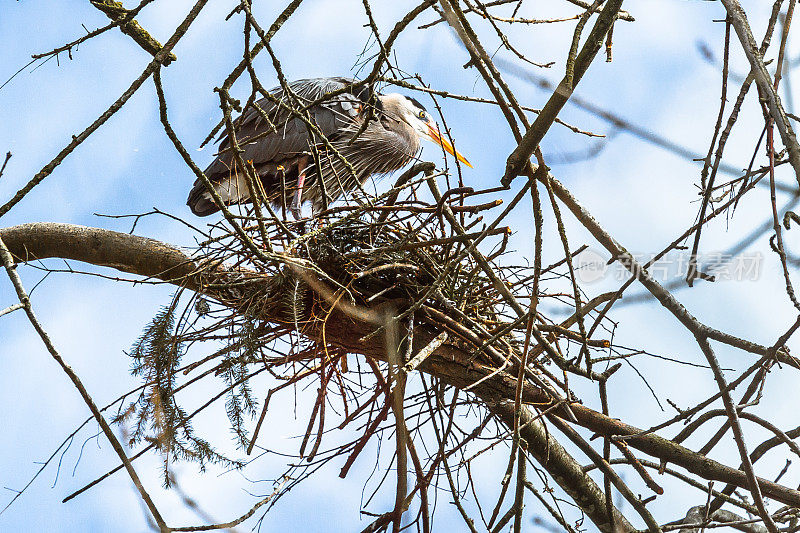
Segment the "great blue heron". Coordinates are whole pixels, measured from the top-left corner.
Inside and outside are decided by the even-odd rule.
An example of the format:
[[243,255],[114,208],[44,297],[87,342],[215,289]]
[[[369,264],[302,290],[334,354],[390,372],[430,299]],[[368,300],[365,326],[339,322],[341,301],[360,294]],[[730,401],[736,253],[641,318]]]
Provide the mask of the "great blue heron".
[[[298,98],[300,110],[307,105],[306,120],[291,114],[292,105],[281,87],[271,90],[272,99],[264,98],[247,108],[234,124],[236,139],[242,150],[241,159],[247,165],[251,164],[260,180],[260,190],[267,201],[274,205],[289,205],[295,218],[299,219],[303,201],[311,201],[314,213],[319,212],[324,204],[318,169],[322,172],[326,199],[331,202],[345,193],[356,189],[372,175],[389,173],[408,164],[420,149],[420,138],[425,138],[439,145],[466,165],[472,166],[441,134],[434,120],[417,100],[400,94],[378,95],[370,101],[367,87],[353,87],[354,80],[336,77],[299,80],[288,85]],[[216,158],[204,172],[226,205],[252,201],[246,178],[231,147],[230,138],[225,134]],[[202,181],[198,179],[190,192],[187,203],[195,215],[202,216],[209,215],[219,210]],[[361,132],[371,107],[372,118]],[[333,96],[325,96],[334,91],[341,91]],[[314,152],[319,156],[316,163]]]

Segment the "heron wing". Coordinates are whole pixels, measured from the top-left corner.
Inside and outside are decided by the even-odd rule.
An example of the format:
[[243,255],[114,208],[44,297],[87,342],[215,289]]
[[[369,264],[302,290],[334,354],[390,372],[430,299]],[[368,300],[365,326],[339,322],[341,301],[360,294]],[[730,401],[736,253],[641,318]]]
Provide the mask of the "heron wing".
[[[308,151],[310,144],[321,141],[304,120],[292,116],[289,109],[281,104],[292,107],[282,88],[278,87],[269,92],[278,103],[265,97],[248,107],[234,124],[237,141],[243,150],[242,157],[245,162],[251,161],[257,168],[262,165],[284,161]],[[355,120],[368,92],[364,89],[357,92],[344,92],[326,99],[310,107],[308,111],[310,120],[327,139],[333,138]],[[332,91],[341,90],[354,82],[345,78],[318,78],[294,81],[288,85],[304,106],[319,100]],[[233,168],[234,156],[230,149],[231,141],[226,132],[221,138],[219,154],[206,171],[207,176],[213,180],[216,176],[228,176]]]
[[[305,121],[291,115],[291,103],[281,86],[270,91],[272,98],[262,98],[247,108],[233,124],[237,142],[243,152],[242,159],[267,172],[281,164],[289,164],[320,140]],[[355,121],[363,105],[367,103],[368,88],[351,89],[324,99],[328,93],[348,88],[355,80],[338,77],[298,80],[289,84],[291,90],[308,109],[308,117],[322,135],[333,140]],[[205,173],[225,203],[232,204],[249,201],[249,192],[243,178],[236,170],[234,153],[230,150],[231,140],[226,131],[220,138],[220,151]],[[198,179],[191,190],[187,203],[196,215],[205,216],[218,210],[204,184]]]

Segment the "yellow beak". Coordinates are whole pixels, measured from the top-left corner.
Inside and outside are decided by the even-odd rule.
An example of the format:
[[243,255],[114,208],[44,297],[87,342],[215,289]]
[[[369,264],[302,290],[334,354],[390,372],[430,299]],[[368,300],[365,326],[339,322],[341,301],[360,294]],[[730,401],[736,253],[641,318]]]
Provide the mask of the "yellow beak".
[[463,155],[456,151],[450,142],[440,134],[437,128],[429,125],[429,134],[432,140],[444,148],[444,150],[450,154],[455,156],[457,160],[463,163],[469,167],[474,168],[471,164]]

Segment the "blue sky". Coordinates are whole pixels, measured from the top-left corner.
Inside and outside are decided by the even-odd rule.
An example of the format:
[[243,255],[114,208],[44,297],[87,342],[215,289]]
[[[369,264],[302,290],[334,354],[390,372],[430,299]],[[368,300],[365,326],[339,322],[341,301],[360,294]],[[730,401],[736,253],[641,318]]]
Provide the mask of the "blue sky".
[[[638,22],[616,25],[613,63],[596,62],[579,86],[579,95],[698,152],[706,152],[718,108],[720,70],[701,59],[696,42],[705,40],[720,55],[724,15],[718,3],[680,0],[651,0],[625,3]],[[0,222],[4,226],[33,221],[68,222],[128,231],[130,222],[96,217],[94,213],[119,214],[148,212],[153,206],[181,217],[191,217],[184,203],[193,179],[161,130],[153,85],[149,83]],[[24,71],[0,91],[0,152],[11,151],[13,156],[0,183],[0,199],[7,199],[112,102],[151,59],[120,32],[113,31],[80,46],[70,61],[66,56]],[[621,132],[598,157],[571,165],[553,165],[553,171],[612,235],[633,252],[655,253],[689,226],[697,212],[698,166]],[[79,275],[51,275],[33,292],[33,304],[54,341],[100,405],[136,385],[124,353],[172,290],[164,286],[135,286]],[[38,466],[88,414],[77,393],[49,357],[20,312],[0,318],[0,401],[5,408],[0,419],[0,487],[21,489]],[[91,423],[64,456],[59,477],[52,465],[0,519],[0,529],[26,531],[145,531],[144,514],[129,480],[121,474],[65,505],[60,498],[115,464],[115,456],[102,438],[85,441],[98,431]],[[174,128],[202,167],[210,161],[214,148],[194,151],[219,117],[218,99],[213,90],[241,58],[240,18],[222,22],[234,2],[213,0],[175,50],[179,59],[162,73]],[[351,74],[368,35],[360,1],[307,0],[273,41],[288,78]],[[679,299],[703,322],[768,345],[794,321],[783,291],[778,262],[763,236],[747,252],[764,254],[763,273],[758,281],[705,283],[678,292]],[[0,20],[0,77],[4,80],[28,62],[32,53],[47,51],[103,24],[107,19],[86,1],[48,2],[5,2]],[[367,524],[358,517],[359,496],[371,462],[366,460],[343,481],[334,469],[292,492],[265,520],[266,531],[303,523],[309,531],[360,529]],[[495,186],[515,143],[497,109],[448,101],[442,107],[460,149],[476,167],[464,176],[470,186]],[[460,68],[468,58],[444,24],[433,30],[408,32],[396,45],[397,62],[406,71],[420,74],[434,87],[481,97],[489,94],[476,72]],[[622,306],[615,314],[615,342],[698,363],[703,360],[693,340],[666,311],[652,304]],[[252,484],[239,473],[198,473],[192,464],[177,467],[186,491],[217,519],[227,520],[247,510],[254,500],[247,492],[270,492],[272,488]],[[689,402],[707,397],[715,388],[709,371],[641,357],[636,365],[660,396]],[[537,71],[552,80],[560,79],[572,26],[540,25],[515,29],[509,34],[536,61],[557,61],[553,69]],[[660,412],[635,372],[625,367],[610,398],[612,414],[634,425],[648,426],[673,414]],[[707,253],[724,250],[769,216],[769,197],[763,189],[748,196],[730,222],[719,220],[703,233]],[[758,411],[785,427],[796,427],[796,390],[789,372],[775,375]],[[729,142],[726,161],[744,168],[763,124],[752,95]],[[174,495],[159,490],[158,457],[140,462],[139,470],[171,525],[199,522]],[[139,22],[163,43],[192,3],[175,0],[157,2],[142,12]],[[542,144],[547,159],[582,150],[596,142],[554,125]],[[135,232],[187,247],[194,241],[187,229],[163,218],[144,218]],[[659,518],[677,518],[706,496],[682,491],[652,504]],[[524,202],[509,221],[516,233],[511,243],[521,256],[531,255],[530,206]],[[303,414],[276,422],[274,449],[295,446],[289,437],[304,430]],[[383,36],[407,9],[406,3],[374,3],[375,15]],[[507,77],[522,104],[541,108],[549,94],[513,77]],[[611,126],[569,105],[561,117],[583,128],[607,134]],[[198,423],[198,429],[219,433],[220,446],[231,446],[222,408]],[[246,470],[247,479],[271,479],[281,472],[279,459],[266,457]],[[520,15],[537,18],[575,13],[565,2],[524,8]],[[502,453],[485,461],[486,494],[492,494],[507,457]],[[751,356],[719,346],[719,357],[726,368],[741,369],[752,363]],[[545,263],[558,260],[561,246],[549,215]],[[767,3],[747,2],[759,40],[767,13]],[[566,220],[573,248],[584,242],[601,251],[573,219]],[[784,465],[778,453],[759,462],[756,470],[769,479]],[[729,464],[739,464],[732,442],[721,444],[712,456]],[[439,502],[440,525],[459,524],[444,495]],[[274,72],[266,57],[255,63],[266,85],[274,85]],[[587,286],[590,296],[615,288],[619,282],[608,278]],[[11,284],[0,279],[0,309],[14,302]],[[265,22],[275,18],[275,3],[257,3],[256,14]],[[42,272],[26,267],[21,272],[28,289],[41,280]],[[746,73],[744,57],[734,52],[732,70]],[[440,153],[430,146],[422,155],[439,162]],[[246,98],[247,84],[236,84],[235,95]],[[791,184],[792,177],[782,168],[778,177]],[[755,444],[761,433],[746,427]],[[13,494],[0,492],[1,507]],[[790,248],[796,236],[789,231],[785,237]]]

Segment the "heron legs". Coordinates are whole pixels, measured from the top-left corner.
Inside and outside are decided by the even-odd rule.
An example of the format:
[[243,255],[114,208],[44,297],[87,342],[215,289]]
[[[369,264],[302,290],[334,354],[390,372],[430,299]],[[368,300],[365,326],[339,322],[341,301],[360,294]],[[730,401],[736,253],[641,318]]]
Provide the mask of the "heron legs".
[[308,157],[306,156],[300,158],[297,164],[298,174],[296,190],[291,206],[291,212],[295,220],[301,220],[302,216],[301,208],[303,191],[308,165]]

